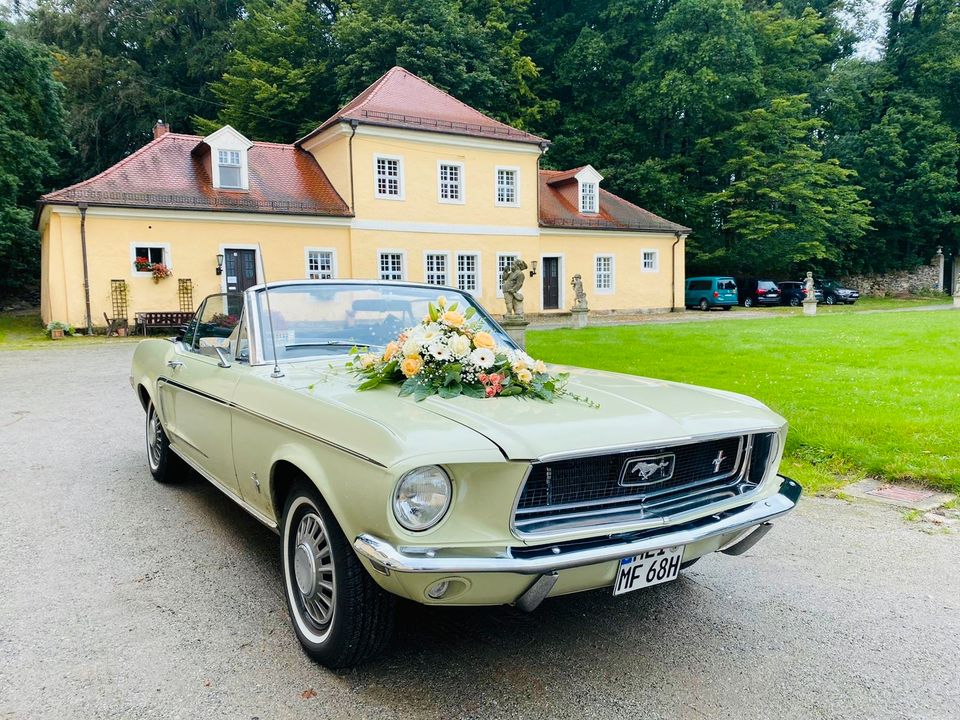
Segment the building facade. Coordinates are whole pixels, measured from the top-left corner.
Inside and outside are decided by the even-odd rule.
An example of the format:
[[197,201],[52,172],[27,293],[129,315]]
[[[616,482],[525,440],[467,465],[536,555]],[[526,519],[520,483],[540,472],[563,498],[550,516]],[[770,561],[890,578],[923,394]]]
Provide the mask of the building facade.
[[523,287],[527,314],[562,312],[574,302],[569,279],[580,273],[592,310],[633,312],[664,311],[683,306],[684,246],[689,229],[648,212],[601,188],[603,177],[589,165],[562,172],[539,169],[548,141],[488,118],[399,67],[391,70],[317,129],[290,145],[250,141],[228,125],[205,137],[173,133],[158,122],[153,141],[96,177],[42,197],[35,218],[42,237],[42,319],[100,326],[116,314],[118,292],[123,292],[129,319],[138,311],[188,310],[208,294],[247,287],[268,280],[315,278],[377,278],[449,285],[472,293],[493,313],[503,313],[500,273],[518,258],[536,270]]

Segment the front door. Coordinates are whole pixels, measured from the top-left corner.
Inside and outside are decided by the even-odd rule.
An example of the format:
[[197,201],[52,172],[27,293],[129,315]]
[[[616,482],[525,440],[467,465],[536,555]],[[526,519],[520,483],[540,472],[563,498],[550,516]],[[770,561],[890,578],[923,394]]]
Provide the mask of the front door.
[[542,260],[542,269],[543,309],[547,310],[554,309],[558,309],[560,305],[560,298],[559,257],[544,257]]
[[256,265],[256,254],[254,249],[228,249],[224,250],[224,268],[226,275],[226,288],[228,292],[242,292],[258,283]]

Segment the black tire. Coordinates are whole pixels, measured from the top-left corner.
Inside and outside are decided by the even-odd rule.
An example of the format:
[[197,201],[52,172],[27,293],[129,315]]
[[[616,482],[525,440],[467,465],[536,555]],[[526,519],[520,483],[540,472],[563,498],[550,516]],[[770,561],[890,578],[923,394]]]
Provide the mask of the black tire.
[[145,436],[148,465],[151,473],[155,480],[161,483],[167,484],[181,481],[187,476],[187,468],[185,464],[170,448],[169,441],[156,412],[152,400],[148,406],[146,414]]
[[789,305],[793,307],[799,307],[801,303],[801,300],[796,296],[794,296],[789,299]]
[[708,311],[709,309],[709,305],[707,300],[705,299],[701,299],[699,303],[699,309],[702,311]]
[[[363,567],[326,504],[313,487],[299,484],[293,488],[286,501],[283,516],[281,553],[284,577],[284,592],[293,628],[305,652],[316,661],[330,668],[353,667],[378,654],[391,639],[395,613],[395,598],[381,589]],[[330,585],[329,589],[322,587],[321,583]]]
[[749,308],[753,307],[754,303],[753,299],[750,297],[746,297],[743,302],[743,305],[745,308]]
[[834,295],[830,294],[825,297],[825,303],[828,305],[833,305],[836,303],[836,299]]

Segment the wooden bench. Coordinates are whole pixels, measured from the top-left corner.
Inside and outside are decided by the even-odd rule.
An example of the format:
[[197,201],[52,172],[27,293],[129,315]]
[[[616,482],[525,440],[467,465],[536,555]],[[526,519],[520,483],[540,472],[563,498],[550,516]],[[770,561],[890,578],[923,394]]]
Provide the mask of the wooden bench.
[[193,318],[195,313],[191,312],[175,311],[151,311],[136,313],[136,331],[146,335],[148,330],[163,329],[168,329],[175,330],[189,323]]

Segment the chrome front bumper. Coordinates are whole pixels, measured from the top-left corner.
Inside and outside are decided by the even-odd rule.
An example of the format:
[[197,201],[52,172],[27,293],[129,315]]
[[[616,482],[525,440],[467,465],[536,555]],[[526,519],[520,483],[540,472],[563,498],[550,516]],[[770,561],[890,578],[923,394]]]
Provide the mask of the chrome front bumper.
[[463,574],[470,573],[512,573],[528,575],[538,575],[620,559],[652,550],[695,543],[713,537],[738,533],[738,540],[746,532],[793,510],[803,490],[795,481],[781,476],[782,483],[777,494],[736,511],[723,514],[713,522],[696,521],[680,528],[665,527],[662,531],[635,539],[611,538],[609,542],[584,548],[572,543],[545,546],[541,555],[531,548],[503,548],[493,551],[476,548],[442,548],[396,547],[375,536],[362,534],[355,539],[354,547],[358,554],[368,560],[378,572]]

